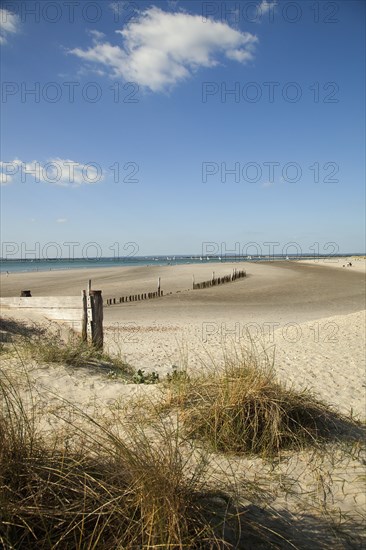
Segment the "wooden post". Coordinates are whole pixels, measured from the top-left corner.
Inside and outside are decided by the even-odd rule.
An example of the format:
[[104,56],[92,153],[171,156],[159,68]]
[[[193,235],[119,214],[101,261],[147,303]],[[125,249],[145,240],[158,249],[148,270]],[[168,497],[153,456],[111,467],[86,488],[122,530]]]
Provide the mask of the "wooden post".
[[158,296],[160,296],[161,288],[161,279],[162,278],[158,277],[158,289],[157,287],[158,292]]
[[88,295],[90,295],[91,289],[91,285],[92,283],[90,278],[88,281]]
[[82,341],[86,342],[87,340],[87,298],[86,291],[82,290],[81,294],[82,298],[82,322],[81,329]]
[[92,314],[91,297],[87,292],[86,294],[87,312],[86,316],[87,322],[87,339],[90,343],[92,340]]
[[102,290],[90,290],[91,307],[92,321],[91,320],[92,343],[97,349],[103,349],[103,307]]

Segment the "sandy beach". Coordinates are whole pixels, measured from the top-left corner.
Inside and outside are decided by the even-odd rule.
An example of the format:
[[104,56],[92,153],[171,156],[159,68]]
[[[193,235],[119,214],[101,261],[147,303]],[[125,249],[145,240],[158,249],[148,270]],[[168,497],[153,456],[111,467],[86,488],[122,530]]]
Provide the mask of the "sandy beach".
[[[364,320],[365,301],[364,286],[365,261],[358,261],[356,266],[343,268],[343,258],[336,263],[320,262],[212,263],[199,265],[128,267],[120,268],[21,273],[1,276],[1,296],[19,296],[21,289],[31,289],[33,296],[52,296],[79,295],[90,277],[93,289],[102,289],[104,299],[143,292],[156,291],[158,276],[165,296],[157,299],[109,306],[104,307],[105,344],[108,351],[121,353],[124,359],[135,367],[157,372],[162,375],[170,371],[173,365],[195,370],[212,361],[220,362],[223,347],[247,345],[251,338],[259,347],[276,356],[276,370],[283,379],[300,387],[311,386],[318,395],[344,412],[352,410],[359,415],[364,415],[364,349],[365,343]],[[192,275],[197,282],[211,279],[213,271],[217,277],[229,274],[234,268],[247,270],[247,277],[228,284],[201,290],[192,290]],[[2,314],[23,318],[24,312],[2,310]]]
[[[301,391],[308,389],[318,399],[349,418],[365,421],[365,300],[364,287],[365,261],[348,268],[330,266],[313,262],[289,262],[217,264],[130,268],[121,268],[1,275],[1,296],[19,296],[21,289],[30,289],[33,296],[78,295],[91,277],[93,288],[102,290],[104,299],[155,290],[160,276],[164,297],[104,307],[105,351],[117,354],[136,369],[158,373],[161,380],[176,367],[193,372],[210,367],[221,367],[224,352],[256,347],[258,357],[265,353],[274,363],[277,378],[288,387]],[[357,442],[354,453],[335,447],[314,461],[311,450],[282,457],[274,478],[271,464],[257,458],[213,455],[210,460],[210,474],[227,479],[225,472],[235,472],[235,476],[258,484],[258,478],[269,489],[269,508],[280,516],[289,510],[299,524],[304,520],[304,530],[309,531],[307,520],[311,509],[316,530],[321,521],[320,502],[342,519],[342,525],[354,520],[349,537],[356,537],[358,547],[363,535],[359,517],[365,509],[363,456],[358,454]],[[66,410],[70,402],[85,414],[114,428],[116,420],[129,407],[142,413],[140,398],[147,398],[146,404],[156,403],[161,396],[161,385],[127,383],[104,369],[39,363],[22,357],[22,351],[4,361],[4,372],[18,377],[27,397],[30,383],[42,415],[41,427],[46,432],[56,432],[62,425],[63,414],[74,423],[82,422],[75,413]],[[228,275],[234,267],[247,270],[247,277],[227,284],[200,290],[192,290],[192,274],[197,282],[210,279],[214,270],[216,276]],[[2,310],[2,316],[45,323],[44,319],[19,310]],[[327,530],[317,544],[300,541],[299,548],[323,547],[324,537],[332,537],[332,548],[347,548]],[[72,434],[67,434],[64,441],[72,441]],[[21,379],[25,364],[26,379]]]

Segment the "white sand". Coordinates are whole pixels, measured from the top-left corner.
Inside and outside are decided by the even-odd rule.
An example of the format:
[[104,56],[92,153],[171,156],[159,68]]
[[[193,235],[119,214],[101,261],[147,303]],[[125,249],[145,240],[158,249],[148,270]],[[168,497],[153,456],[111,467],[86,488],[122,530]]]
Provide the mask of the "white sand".
[[[304,260],[300,260],[297,262],[304,264],[322,266],[334,268],[340,268],[365,273],[366,262],[365,261],[365,257],[351,256],[353,257],[337,257],[325,259]],[[352,264],[351,266],[347,265],[350,263]]]
[[[280,380],[299,389],[310,388],[316,396],[343,413],[365,419],[365,341],[364,262],[357,263],[357,268],[345,268],[307,262],[284,262],[273,264],[245,264],[249,278],[222,286],[200,291],[189,290],[193,266],[116,270],[99,270],[90,274],[105,296],[130,294],[144,290],[153,290],[158,275],[162,276],[164,290],[173,293],[163,298],[105,308],[105,348],[118,353],[135,367],[158,372],[161,377],[172,369],[172,365],[195,370],[211,362],[220,365],[223,347],[248,345],[250,335],[259,350],[265,349],[270,356],[275,351],[275,367]],[[329,532],[319,511],[321,506],[324,517],[331,512],[337,516],[346,530],[350,518],[360,523],[352,524],[352,535],[359,537],[355,547],[361,547],[362,528],[360,514],[365,513],[364,468],[361,455],[346,452],[335,445],[328,449],[329,453],[314,459],[310,451],[284,455],[278,465],[252,458],[215,455],[211,457],[210,470],[227,484],[227,474],[234,471],[236,482],[246,488],[248,480],[268,490],[269,507],[303,526],[305,535],[310,536],[308,547],[321,548]],[[159,394],[158,386],[125,384],[101,369],[75,368],[58,365],[39,365],[23,360],[35,398],[40,401],[44,417],[41,425],[45,430],[60,428],[60,416],[77,425],[82,421],[77,414],[66,407],[69,402],[79,407],[82,412],[115,426],[114,415],[118,416],[125,405],[145,395],[154,402]],[[79,272],[21,275],[6,278],[2,290],[3,295],[17,295],[19,288],[31,288],[38,295],[77,293],[88,276]],[[22,362],[18,355],[1,365],[8,372],[21,379]],[[194,266],[196,280],[209,279],[212,266]],[[315,522],[318,542],[309,533],[309,517]],[[263,522],[266,504],[259,502],[258,519]],[[345,549],[341,538],[332,540],[333,548]],[[227,274],[227,265],[214,268],[220,274]],[[14,311],[3,311],[4,316],[14,316]],[[17,311],[15,316],[20,320],[25,313]],[[70,435],[65,430],[65,446]]]
[[[136,293],[143,290],[153,290],[159,275],[162,279],[162,287],[168,295],[158,299],[105,307],[105,346],[108,351],[120,353],[125,360],[136,368],[159,372],[160,377],[170,371],[173,365],[194,370],[210,363],[211,359],[217,364],[222,354],[222,345],[248,345],[248,334],[271,354],[275,349],[277,370],[282,379],[301,388],[308,386],[320,397],[343,412],[365,416],[364,359],[365,344],[364,305],[364,277],[365,260],[359,260],[356,268],[329,269],[321,263],[280,262],[231,264],[209,264],[157,267],[95,269],[88,273],[83,270],[71,270],[67,272],[24,273],[2,278],[2,295],[17,294],[18,288],[31,288],[35,295],[75,293],[90,276],[94,282],[92,286],[102,288],[104,296]],[[87,373],[78,372],[77,380],[67,371],[60,373],[55,391],[63,395],[63,390],[80,403],[85,401],[88,393],[94,389],[99,399],[109,401],[120,391],[113,381],[95,379],[93,388],[89,385]],[[210,279],[213,270],[218,277],[230,273],[233,267],[247,270],[248,278],[205,290],[190,290],[193,272],[197,281]],[[3,314],[22,318],[24,312],[3,310]],[[53,385],[53,367],[42,373],[42,377],[50,376],[49,384]],[[72,390],[71,386],[74,382],[78,385]],[[38,323],[40,317],[32,317]]]

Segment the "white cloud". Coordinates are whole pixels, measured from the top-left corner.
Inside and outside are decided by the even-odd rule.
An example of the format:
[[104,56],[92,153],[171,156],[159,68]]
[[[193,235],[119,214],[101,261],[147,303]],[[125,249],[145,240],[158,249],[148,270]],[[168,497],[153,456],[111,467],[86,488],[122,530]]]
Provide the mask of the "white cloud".
[[260,11],[262,15],[266,13],[272,8],[276,7],[277,3],[277,1],[276,0],[270,1],[266,0],[262,0],[262,1],[259,6]]
[[8,162],[0,162],[0,183],[11,183],[15,177],[23,183],[28,183],[32,181],[64,186],[79,186],[85,184],[91,184],[101,182],[104,178],[104,173],[102,168],[95,162],[84,164],[68,159],[53,158],[43,163],[36,160],[29,162],[24,162],[18,159]]
[[188,78],[201,67],[213,67],[219,64],[221,55],[241,63],[246,63],[252,59],[257,37],[252,34],[235,30],[226,23],[208,19],[204,23],[201,16],[184,13],[173,13],[164,11],[156,7],[151,7],[138,14],[121,30],[116,31],[122,38],[122,46],[113,45],[108,42],[94,41],[94,45],[88,49],[74,48],[68,52],[86,61],[102,64],[110,70],[111,76],[134,82],[155,92],[163,91]]
[[102,40],[105,36],[105,34],[104,33],[97,30],[89,30],[88,32],[92,37],[93,41],[95,41]]
[[65,223],[68,221],[67,218],[59,218],[55,221],[58,223],[62,223],[60,224]]
[[109,6],[112,10],[112,11],[118,15],[120,15],[124,9],[127,9],[130,2],[129,2],[126,0],[119,0],[117,1],[111,2]]
[[0,44],[3,44],[7,42],[7,34],[14,34],[18,32],[19,28],[19,17],[15,14],[5,9],[0,8]]

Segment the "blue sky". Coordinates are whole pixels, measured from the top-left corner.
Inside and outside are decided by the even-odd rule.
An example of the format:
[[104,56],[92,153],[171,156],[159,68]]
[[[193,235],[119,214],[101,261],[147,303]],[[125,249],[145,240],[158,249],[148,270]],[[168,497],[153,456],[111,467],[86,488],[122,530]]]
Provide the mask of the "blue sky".
[[2,91],[1,104],[1,143],[2,255],[10,259],[29,249],[43,250],[51,242],[57,243],[59,253],[68,258],[71,241],[77,257],[88,242],[95,242],[106,256],[134,241],[138,246],[138,254],[201,254],[202,244],[210,242],[212,251],[245,250],[248,243],[256,242],[263,254],[268,253],[268,242],[276,243],[274,251],[279,253],[294,241],[304,253],[318,247],[321,254],[329,242],[340,251],[364,252],[365,83],[365,3],[361,1],[321,2],[204,2],[183,0],[176,2],[63,2],[2,1],[1,6]]

